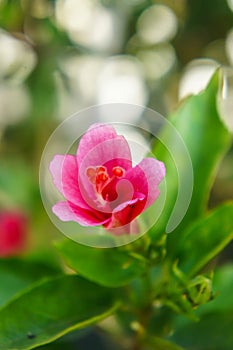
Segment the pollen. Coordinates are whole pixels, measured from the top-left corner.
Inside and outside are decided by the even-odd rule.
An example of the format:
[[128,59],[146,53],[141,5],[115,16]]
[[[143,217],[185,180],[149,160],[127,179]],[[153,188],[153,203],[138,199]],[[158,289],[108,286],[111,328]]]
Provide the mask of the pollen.
[[119,166],[117,166],[112,169],[113,174],[117,177],[122,177],[124,174],[124,170]]
[[103,166],[99,166],[100,167],[97,167],[96,171],[98,172],[96,173],[105,172],[106,172],[106,168]]
[[86,169],[86,174],[90,181],[90,182],[95,183],[96,175],[96,169],[92,167],[90,167]]
[[90,182],[95,186],[97,193],[101,194],[103,188],[108,181],[109,180],[109,176],[107,172],[107,169],[103,166],[100,166],[96,167],[91,167],[87,168],[86,173],[87,176]]
[[104,166],[100,166],[96,168],[96,183],[98,184],[106,182],[109,178],[107,171],[107,170]]
[[92,167],[88,167],[86,170],[86,175],[91,183],[93,184],[97,194],[102,196],[104,199],[108,198],[111,193],[115,193],[115,186],[117,178],[119,178],[123,176],[125,172],[125,170],[119,166],[113,167],[112,170],[112,176],[110,176],[106,167],[101,165],[102,166]]
[[103,182],[104,182],[109,178],[106,172],[101,172],[97,174],[96,179],[96,183]]

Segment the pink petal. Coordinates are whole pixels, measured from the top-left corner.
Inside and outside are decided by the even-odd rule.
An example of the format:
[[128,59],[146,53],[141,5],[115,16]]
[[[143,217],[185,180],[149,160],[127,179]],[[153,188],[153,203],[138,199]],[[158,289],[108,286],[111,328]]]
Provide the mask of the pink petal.
[[77,153],[78,162],[81,162],[82,160],[90,150],[98,145],[98,144],[103,142],[107,140],[115,138],[117,135],[115,130],[112,126],[105,124],[101,124],[97,123],[93,125],[92,125],[82,137],[80,141]]
[[57,216],[58,216],[61,221],[73,221],[78,223],[83,226],[95,226],[104,224],[108,222],[110,218],[100,218],[94,214],[98,214],[97,213],[75,206],[74,206],[70,203],[63,201],[64,202],[59,202],[54,205],[52,209],[53,213]]
[[[89,161],[91,161],[90,165],[102,165],[107,162],[114,159],[119,158],[126,159],[127,161],[131,160],[131,154],[129,146],[127,142],[123,136],[117,136],[115,129],[111,125],[105,124],[94,124],[83,136],[80,141],[77,152],[77,156],[78,164],[82,163],[88,154]],[[89,154],[91,150],[95,150],[90,155]],[[112,142],[106,142],[110,140]]]
[[126,172],[125,178],[129,180],[133,185],[136,192],[140,192],[146,194],[147,200],[145,208],[149,207],[156,200],[160,193],[158,187],[159,183],[163,180],[166,171],[163,163],[153,158],[144,158],[138,165],[131,169]]
[[113,209],[121,204],[129,201],[133,199],[134,197],[134,190],[133,186],[130,181],[123,178],[124,179],[119,178],[121,179],[117,179],[105,187],[102,193],[103,198],[107,198],[108,201],[110,201],[109,204],[112,209]]
[[72,155],[56,155],[53,159],[50,164],[50,171],[53,177],[53,181],[56,187],[67,200],[83,208],[89,209],[89,207],[83,198],[79,187],[78,180],[78,169],[76,157]]
[[63,194],[62,181],[62,168],[64,160],[64,155],[55,155],[53,159],[50,163],[49,169],[51,174],[52,174],[53,180],[54,183],[57,189]]
[[93,185],[90,181],[86,174],[86,172],[89,167],[106,166],[108,172],[110,177],[112,176],[112,167],[119,166],[126,170],[130,169],[132,167],[130,150],[128,144],[122,136],[118,136],[113,139],[110,139],[97,144],[97,145],[88,151],[82,160],[78,159],[79,165],[79,181],[83,197],[84,197],[85,201],[89,203],[90,206],[94,206],[89,201],[93,202],[97,200],[95,189]]
[[138,234],[139,232],[139,226],[137,220],[138,219],[136,219],[131,222],[130,223],[123,226],[113,228],[109,228],[106,230],[112,234],[119,236],[119,235],[128,234]]
[[131,222],[143,211],[145,206],[146,200],[145,196],[144,196],[140,194],[140,197],[121,204],[113,210],[111,221],[105,225],[107,229],[111,229],[127,225]]

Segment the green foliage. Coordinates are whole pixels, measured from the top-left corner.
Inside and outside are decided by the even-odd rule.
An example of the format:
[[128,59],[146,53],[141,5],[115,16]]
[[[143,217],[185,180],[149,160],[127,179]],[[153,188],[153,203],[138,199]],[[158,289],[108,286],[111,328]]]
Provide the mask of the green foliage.
[[167,341],[163,339],[155,337],[151,338],[149,338],[147,342],[148,343],[148,347],[145,348],[145,350],[155,349],[158,350],[182,350],[184,349],[179,346],[178,346],[173,343]]
[[217,350],[221,349],[228,350],[232,350],[233,338],[232,330],[233,324],[233,306],[232,299],[233,277],[233,265],[227,265],[220,268],[215,274],[213,282],[216,293],[215,299],[209,303],[204,305],[198,310],[199,322],[194,323],[187,320],[178,318],[175,325],[175,334],[170,338],[183,346],[188,350]]
[[111,287],[116,287],[124,285],[128,283],[133,279],[141,275],[145,270],[145,261],[133,257],[127,252],[117,248],[109,249],[105,249],[89,247],[81,245],[70,240],[65,240],[56,244],[57,247],[62,254],[68,265],[84,277],[101,285]]
[[82,328],[95,323],[113,313],[117,306],[116,298],[113,295],[112,290],[96,285],[77,276],[62,276],[55,278],[49,279],[29,288],[25,290],[14,298],[0,310],[0,348],[10,350],[21,349],[23,350],[32,349],[40,345],[48,343],[73,330]]
[[[168,235],[169,246],[173,255],[178,246],[185,227],[198,218],[203,215],[206,209],[210,191],[216,172],[222,158],[230,146],[231,140],[230,134],[220,120],[216,107],[216,96],[218,89],[218,73],[216,73],[212,79],[206,90],[198,95],[192,96],[186,99],[175,113],[170,118],[171,123],[173,124],[183,139],[188,150],[192,163],[194,178],[193,191],[191,201],[186,215],[177,229],[173,233]],[[187,171],[186,164],[182,163],[183,157],[183,149],[178,146],[176,136],[173,132],[169,132],[165,129],[161,136],[161,142],[156,145],[154,151],[158,159],[162,159],[165,163],[167,171],[166,177],[167,193],[165,206],[156,228],[155,232],[159,230],[164,230],[176,200],[179,188],[178,178],[179,175],[179,181],[185,184],[185,180],[187,176]],[[171,154],[168,153],[167,147],[174,152],[176,159],[179,159],[178,168],[178,176],[175,164]],[[187,190],[182,187],[182,191]],[[151,233],[153,238],[154,232]]]
[[180,266],[189,276],[195,275],[202,268],[226,246],[233,238],[233,222],[232,218],[233,214],[233,203],[229,203],[222,205],[208,214],[203,218],[196,221],[190,226],[184,234],[184,238],[181,243],[180,260]]
[[28,262],[21,259],[10,259],[6,260],[4,259],[0,259],[0,278],[1,282],[0,295],[0,306],[3,305],[7,302],[13,297],[24,289],[29,286],[33,283],[37,281],[41,280],[50,276],[54,276],[60,274],[61,272],[60,270],[47,264],[37,263],[30,262],[30,265]]
[[[208,213],[207,206],[209,194],[216,172],[221,160],[229,147],[231,139],[229,133],[221,122],[216,107],[216,96],[218,88],[218,74],[215,74],[206,90],[198,95],[186,99],[170,119],[173,124],[182,137],[190,155],[194,174],[194,183],[193,194],[189,208],[182,222],[173,232],[166,236],[165,228],[178,194],[179,180],[185,184],[186,171],[181,148],[177,147],[177,139],[168,129],[162,130],[161,141],[176,153],[176,159],[179,159],[179,178],[176,173],[175,163],[165,147],[161,142],[155,146],[154,151],[157,157],[165,162],[167,170],[167,195],[165,208],[157,225],[146,235],[137,241],[124,247],[108,249],[86,247],[67,239],[56,243],[57,250],[75,275],[66,275],[67,268],[62,272],[55,268],[31,261],[0,261],[0,275],[2,282],[0,297],[0,348],[9,350],[32,349],[44,344],[50,343],[67,333],[94,324],[116,312],[118,319],[138,349],[182,350],[181,346],[188,350],[231,350],[232,346],[233,306],[231,295],[233,276],[233,266],[217,270],[213,280],[213,273],[202,275],[201,271],[233,239],[233,228],[232,224],[233,202],[225,203]],[[20,185],[16,178],[11,185],[3,169],[0,179],[7,191],[13,191]],[[122,332],[118,330],[116,334],[122,336]],[[63,275],[59,277],[53,277],[58,273]],[[27,201],[22,194],[22,202]],[[179,313],[186,317],[175,316]]]

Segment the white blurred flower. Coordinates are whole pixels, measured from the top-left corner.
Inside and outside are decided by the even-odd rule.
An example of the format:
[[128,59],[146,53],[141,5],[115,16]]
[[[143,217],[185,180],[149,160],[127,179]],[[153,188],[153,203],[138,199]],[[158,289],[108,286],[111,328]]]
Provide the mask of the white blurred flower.
[[139,61],[133,57],[124,55],[126,56],[117,56],[109,58],[102,70],[99,72],[99,76],[97,92],[97,99],[100,104],[116,102],[136,104],[140,105],[144,105],[147,101],[147,89],[144,80],[144,73],[141,65]]
[[59,119],[63,119],[83,108],[84,108],[96,103],[97,87],[97,81],[100,71],[104,65],[105,59],[97,56],[85,55],[78,56],[73,54],[72,56],[66,57],[60,60],[59,64],[63,78],[57,71],[56,78],[59,99],[58,112],[57,112]]
[[36,54],[29,45],[25,42],[21,40],[15,38],[8,33],[3,30],[0,30],[0,77],[10,77],[10,80],[15,82],[20,83],[27,78],[27,77],[35,67],[37,60]]
[[105,59],[102,57],[90,55],[78,55],[80,56],[74,55],[76,56],[71,56],[63,59],[60,63],[61,68],[64,73],[68,78],[73,90],[76,90],[82,97],[84,101],[88,103],[93,102],[96,96],[96,82],[98,78],[100,71],[104,65]]
[[227,0],[228,5],[231,10],[233,11],[233,0]]
[[0,122],[1,126],[5,126],[17,123],[28,115],[30,108],[30,98],[27,90],[25,86],[21,85],[9,85],[5,83],[0,85]]
[[[138,60],[131,56],[114,56],[107,59],[103,57],[83,55],[79,56],[68,57],[61,60],[60,65],[62,71],[67,80],[66,84],[62,83],[62,79],[58,77],[59,99],[62,110],[59,114],[63,113],[63,118],[69,116],[67,115],[76,111],[94,104],[123,103],[142,105],[146,104],[148,96],[146,85],[144,81],[144,74],[142,66]],[[131,121],[138,117],[129,113],[127,116],[118,115],[117,120]],[[114,121],[115,118],[114,113],[111,113]],[[65,111],[68,104],[67,113]]]
[[122,22],[118,15],[111,10],[102,6],[97,0],[58,0],[56,3],[56,17],[58,24],[68,32],[68,34],[73,41],[81,45],[89,47],[98,51],[107,51],[116,52],[121,42]]
[[137,27],[137,31],[139,36],[145,43],[150,44],[155,44],[170,40],[175,36],[178,28],[177,19],[175,14],[168,6],[156,4],[146,9],[138,19]]
[[219,114],[227,128],[232,132],[233,132],[233,68],[227,67],[225,67],[221,69],[221,82],[217,98],[217,103]]
[[176,55],[173,46],[167,43],[163,43],[165,44],[159,45],[151,49],[147,49],[138,51],[137,56],[143,64],[145,71],[146,76],[148,80],[153,80],[160,79],[170,71],[174,65],[176,61]]
[[226,42],[226,50],[227,56],[232,66],[233,64],[233,28],[232,28],[227,35]]
[[195,59],[188,64],[181,78],[179,88],[179,98],[181,99],[191,94],[197,94],[201,91],[205,89],[212,76],[216,70],[220,66],[216,61],[209,59]]

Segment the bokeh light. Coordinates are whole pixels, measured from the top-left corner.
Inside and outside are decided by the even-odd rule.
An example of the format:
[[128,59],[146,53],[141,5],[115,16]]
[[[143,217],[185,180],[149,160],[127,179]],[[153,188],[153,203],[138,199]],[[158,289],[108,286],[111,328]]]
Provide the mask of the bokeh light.
[[218,109],[221,117],[223,121],[229,130],[233,133],[233,68],[225,67],[221,69],[221,83],[218,94]]
[[[137,61],[134,57],[128,56],[117,56],[109,59],[103,67],[98,80],[97,89],[97,101],[99,104],[114,103],[114,102],[125,103],[140,105],[145,105],[147,101],[147,89],[144,80],[143,71],[139,61]],[[136,119],[137,119],[138,115],[133,113],[133,114],[118,116],[119,121],[131,122]],[[113,116],[113,121],[115,120],[116,116]]]
[[163,45],[158,45],[152,49],[146,49],[137,51],[137,56],[143,64],[145,71],[146,78],[149,80],[156,80],[161,78],[165,75],[171,70],[174,65],[176,61],[176,55],[173,46],[167,43],[161,44]]
[[0,84],[0,126],[12,125],[16,123],[25,118],[28,114],[30,109],[31,103],[28,91],[26,87],[21,85],[21,86],[6,84]]
[[227,0],[227,3],[230,9],[233,11],[233,0]]
[[180,81],[179,90],[179,98],[181,99],[191,94],[196,94],[203,90],[207,85],[211,78],[213,74],[219,66],[219,65],[216,61],[208,59],[196,59],[189,63],[186,68]]
[[17,39],[8,33],[3,30],[0,30],[0,78],[14,80],[14,82],[20,83],[25,80],[34,68],[37,62],[36,55],[29,44],[22,40]]
[[138,34],[143,41],[148,44],[156,44],[164,41],[171,40],[176,34],[178,26],[176,16],[172,10],[168,7],[163,5],[153,5],[145,10],[139,18],[137,26]]
[[226,50],[227,56],[232,66],[233,64],[233,29],[231,29],[227,35],[226,42]]
[[97,82],[100,71],[105,63],[105,58],[100,56],[84,55],[86,54],[78,55],[73,53],[61,57],[59,61],[59,71],[56,72],[56,81],[58,93],[58,106],[57,115],[59,119],[63,119],[83,108],[96,103],[97,87]]
[[[84,1],[80,0],[58,0],[56,3],[56,18],[59,25],[66,30],[71,39],[77,44],[86,46],[98,51],[109,51],[107,50],[115,51],[119,46],[121,40],[120,30],[121,26],[120,19],[116,16],[114,12],[102,6],[98,1],[92,0],[88,0]],[[116,30],[118,30],[118,36],[115,35]]]

